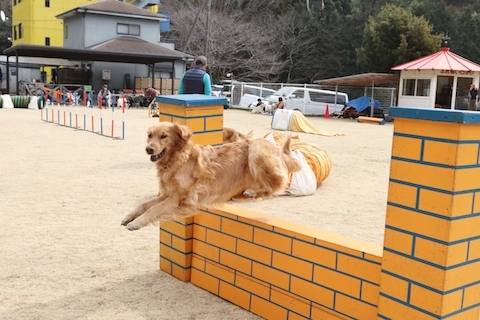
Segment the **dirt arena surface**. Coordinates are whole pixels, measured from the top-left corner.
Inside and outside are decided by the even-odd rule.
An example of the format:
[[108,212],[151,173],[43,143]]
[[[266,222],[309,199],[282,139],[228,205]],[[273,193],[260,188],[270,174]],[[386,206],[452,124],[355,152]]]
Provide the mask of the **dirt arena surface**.
[[[125,140],[114,139],[41,121],[39,110],[17,109],[0,109],[0,212],[3,224],[0,234],[0,278],[2,285],[0,292],[0,319],[186,319],[190,320],[233,319],[256,319],[260,318],[189,283],[184,283],[160,271],[158,265],[158,227],[151,226],[132,233],[119,224],[125,214],[140,202],[155,194],[158,188],[155,168],[144,151],[146,129],[159,118],[147,118],[147,110],[131,109],[126,111]],[[318,144],[330,155],[333,165],[331,174],[311,197],[277,197],[269,200],[243,202],[236,205],[382,246],[383,238],[393,124],[379,125],[360,123],[353,120],[308,118],[318,129],[346,134],[342,136],[328,137],[299,133],[302,140]],[[270,132],[270,117],[239,110],[225,110],[224,125],[246,133],[253,129],[257,138]],[[104,124],[110,122],[112,117],[106,115]]]

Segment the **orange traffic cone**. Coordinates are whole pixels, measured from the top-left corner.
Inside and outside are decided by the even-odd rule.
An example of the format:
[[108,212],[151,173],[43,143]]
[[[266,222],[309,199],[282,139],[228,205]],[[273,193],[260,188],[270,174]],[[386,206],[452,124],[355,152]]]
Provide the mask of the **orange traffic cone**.
[[330,118],[329,111],[329,107],[327,103],[326,108],[324,118]]

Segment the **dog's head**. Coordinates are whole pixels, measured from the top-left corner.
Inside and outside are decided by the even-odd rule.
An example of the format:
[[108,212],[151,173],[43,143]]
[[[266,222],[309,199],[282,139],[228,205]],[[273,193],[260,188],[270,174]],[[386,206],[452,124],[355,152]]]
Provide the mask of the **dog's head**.
[[150,157],[150,161],[158,163],[167,164],[172,156],[173,156],[187,144],[192,134],[188,127],[168,122],[161,122],[150,127],[147,132],[147,141],[146,152]]

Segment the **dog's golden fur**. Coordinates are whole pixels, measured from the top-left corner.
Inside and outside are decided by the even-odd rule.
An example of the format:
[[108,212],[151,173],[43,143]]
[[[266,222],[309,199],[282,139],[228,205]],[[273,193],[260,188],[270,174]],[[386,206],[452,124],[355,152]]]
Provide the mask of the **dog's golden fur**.
[[251,139],[253,136],[253,131],[248,132],[250,133],[244,134],[240,132],[235,129],[227,127],[223,127],[223,143],[228,143],[235,142],[243,140]]
[[265,198],[283,192],[289,183],[289,173],[300,170],[301,164],[291,155],[289,138],[282,147],[277,147],[264,139],[250,139],[246,137],[237,142],[229,143],[219,146],[200,146],[190,141],[192,134],[188,127],[168,122],[161,122],[149,128],[147,142],[146,151],[150,158],[155,163],[160,184],[160,191],[159,196],[138,206],[134,211],[127,215],[121,224],[125,226],[130,230],[137,230],[149,224],[164,220],[169,220],[191,216],[197,213],[200,207],[210,207],[227,201],[234,197],[238,199],[247,198]]

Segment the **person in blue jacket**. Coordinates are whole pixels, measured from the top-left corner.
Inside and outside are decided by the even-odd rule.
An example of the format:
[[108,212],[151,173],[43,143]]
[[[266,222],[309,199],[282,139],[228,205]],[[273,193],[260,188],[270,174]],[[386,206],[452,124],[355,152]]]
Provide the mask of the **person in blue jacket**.
[[211,80],[210,76],[206,71],[207,64],[207,60],[205,56],[198,56],[194,62],[194,66],[183,74],[180,83],[178,94],[200,94],[211,95]]

